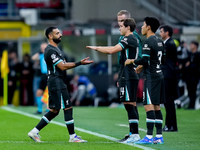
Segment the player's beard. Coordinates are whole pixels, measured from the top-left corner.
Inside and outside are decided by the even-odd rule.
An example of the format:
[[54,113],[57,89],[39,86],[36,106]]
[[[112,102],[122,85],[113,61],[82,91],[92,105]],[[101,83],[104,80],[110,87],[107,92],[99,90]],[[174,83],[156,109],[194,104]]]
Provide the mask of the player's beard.
[[53,41],[57,44],[61,42],[61,37],[57,38],[59,39],[53,39]]

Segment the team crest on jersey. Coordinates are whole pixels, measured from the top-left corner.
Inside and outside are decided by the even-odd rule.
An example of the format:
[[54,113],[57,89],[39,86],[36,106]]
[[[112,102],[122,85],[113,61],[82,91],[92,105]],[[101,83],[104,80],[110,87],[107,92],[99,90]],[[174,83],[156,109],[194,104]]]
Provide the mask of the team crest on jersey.
[[51,56],[52,59],[55,59],[56,57],[55,53],[54,55],[53,53]]
[[123,41],[122,42],[126,43],[127,44],[128,44],[127,40],[129,39],[125,38],[121,40]]
[[55,54],[52,54],[51,57],[53,61],[54,64],[58,59]]

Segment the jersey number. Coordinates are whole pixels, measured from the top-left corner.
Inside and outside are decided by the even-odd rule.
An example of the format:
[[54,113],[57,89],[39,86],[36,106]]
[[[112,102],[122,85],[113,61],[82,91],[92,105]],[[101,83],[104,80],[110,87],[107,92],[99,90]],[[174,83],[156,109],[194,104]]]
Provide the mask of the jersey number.
[[159,69],[160,69],[161,61],[162,55],[162,51],[158,51],[158,55],[159,65],[158,63],[156,68]]

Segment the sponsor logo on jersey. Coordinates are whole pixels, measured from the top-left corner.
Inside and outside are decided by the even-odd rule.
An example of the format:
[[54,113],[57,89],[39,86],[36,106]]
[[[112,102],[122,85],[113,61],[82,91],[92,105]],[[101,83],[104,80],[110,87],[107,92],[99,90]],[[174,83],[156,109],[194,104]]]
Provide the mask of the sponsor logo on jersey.
[[150,47],[149,49],[148,44],[144,44],[143,50],[150,50]]

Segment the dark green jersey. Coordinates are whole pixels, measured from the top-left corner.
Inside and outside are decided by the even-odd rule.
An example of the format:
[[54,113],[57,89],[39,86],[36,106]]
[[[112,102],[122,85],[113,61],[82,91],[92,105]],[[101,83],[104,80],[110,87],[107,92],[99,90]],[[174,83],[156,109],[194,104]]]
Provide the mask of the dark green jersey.
[[120,53],[120,58],[119,63],[120,67],[119,72],[119,79],[122,79],[120,78],[125,77],[125,80],[136,79],[138,80],[139,79],[138,76],[135,71],[136,67],[136,65],[132,64],[130,64],[126,66],[124,66],[125,61],[128,59],[137,59],[138,55],[138,41],[135,37],[135,36],[131,34],[128,36],[124,36],[118,44],[122,47],[122,51]]
[[57,64],[61,62],[65,63],[64,55],[62,51],[57,47],[55,47],[49,44],[46,48],[45,50],[44,57],[47,65],[48,73],[48,81],[47,79],[48,88],[51,90],[55,90],[67,88],[67,87],[64,81],[64,73],[62,73],[67,71],[63,71],[56,66]]
[[164,45],[161,39],[154,35],[152,35],[145,41],[143,46],[142,57],[141,59],[137,59],[135,60],[135,64],[139,65],[143,65],[143,67],[145,75],[155,75],[155,77],[162,78],[163,78],[163,76],[161,68],[160,68],[162,56],[164,55]]
[[[138,53],[138,58],[141,58],[142,56],[142,41],[140,37],[136,31],[135,29],[133,33],[133,34],[136,38],[138,41],[139,52]],[[119,41],[120,43],[121,40],[124,36],[120,36]],[[118,63],[119,61],[120,51],[118,54]]]

